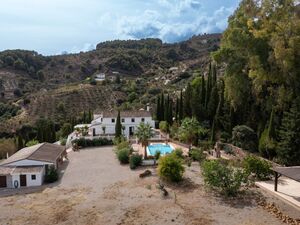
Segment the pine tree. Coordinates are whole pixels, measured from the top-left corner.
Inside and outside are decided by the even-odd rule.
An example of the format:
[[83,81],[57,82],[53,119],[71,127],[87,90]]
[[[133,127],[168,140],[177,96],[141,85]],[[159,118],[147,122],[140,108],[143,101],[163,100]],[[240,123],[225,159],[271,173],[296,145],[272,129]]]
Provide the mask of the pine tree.
[[115,128],[115,136],[116,138],[120,138],[122,135],[122,127],[120,115],[120,111],[118,111],[118,112]]
[[277,149],[277,155],[279,160],[284,164],[288,166],[293,166],[300,165],[300,147],[299,149],[300,143],[300,97],[294,100],[291,107],[289,111],[284,112],[284,115],[282,121],[281,127],[279,131],[279,143]]

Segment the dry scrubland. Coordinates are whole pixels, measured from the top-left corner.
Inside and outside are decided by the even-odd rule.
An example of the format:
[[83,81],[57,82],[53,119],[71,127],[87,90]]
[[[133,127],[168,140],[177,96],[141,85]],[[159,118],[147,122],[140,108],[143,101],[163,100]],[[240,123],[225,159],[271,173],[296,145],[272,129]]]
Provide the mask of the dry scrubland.
[[[61,182],[57,187],[47,188],[41,192],[32,194],[2,197],[0,203],[0,224],[86,224],[126,224],[130,225],[137,224],[206,224],[256,224],[283,224],[280,220],[256,203],[264,197],[257,191],[247,191],[243,198],[231,199],[225,199],[205,189],[198,164],[194,163],[185,171],[185,179],[180,185],[165,185],[170,197],[162,197],[160,191],[156,188],[158,180],[156,174],[148,178],[140,179],[137,175],[144,170],[131,171],[128,167],[119,165],[110,146],[105,148],[89,149],[69,154],[70,162]],[[298,212],[279,202],[275,202],[285,211],[295,216]],[[274,201],[270,197],[266,197],[266,201]],[[154,168],[150,169],[155,173]]]

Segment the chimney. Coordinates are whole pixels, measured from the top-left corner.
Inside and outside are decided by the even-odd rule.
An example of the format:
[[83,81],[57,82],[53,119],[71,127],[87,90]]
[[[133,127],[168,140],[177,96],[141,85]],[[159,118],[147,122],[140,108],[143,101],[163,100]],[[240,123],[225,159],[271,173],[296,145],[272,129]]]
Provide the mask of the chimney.
[[147,103],[146,110],[149,111],[150,111],[150,107],[149,103]]

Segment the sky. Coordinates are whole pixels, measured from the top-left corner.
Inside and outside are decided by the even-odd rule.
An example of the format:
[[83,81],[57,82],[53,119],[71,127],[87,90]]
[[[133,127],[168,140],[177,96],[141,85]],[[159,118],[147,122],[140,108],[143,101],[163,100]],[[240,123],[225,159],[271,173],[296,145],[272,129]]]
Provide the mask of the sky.
[[86,51],[94,49],[97,43],[108,40],[123,39],[159,38],[164,42],[173,43],[188,39],[192,36],[197,34],[222,32],[227,27],[227,19],[234,11],[238,6],[240,0],[9,0],[1,2],[0,13],[0,51],[8,49],[19,49],[34,50],[45,55],[51,55],[60,54],[63,52],[74,53],[82,51]]

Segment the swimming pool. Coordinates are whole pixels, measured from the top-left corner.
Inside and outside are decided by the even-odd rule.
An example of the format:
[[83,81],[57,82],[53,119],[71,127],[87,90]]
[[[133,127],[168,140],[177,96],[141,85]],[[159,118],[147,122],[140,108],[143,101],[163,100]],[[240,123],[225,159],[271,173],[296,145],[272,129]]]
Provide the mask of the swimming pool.
[[158,144],[152,144],[148,145],[147,150],[148,155],[150,155],[154,156],[157,151],[158,151],[163,155],[170,153],[173,151],[173,147],[171,145],[160,143],[156,143]]

